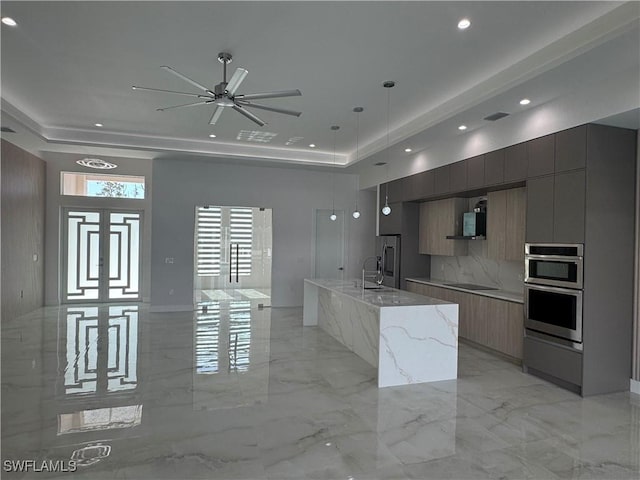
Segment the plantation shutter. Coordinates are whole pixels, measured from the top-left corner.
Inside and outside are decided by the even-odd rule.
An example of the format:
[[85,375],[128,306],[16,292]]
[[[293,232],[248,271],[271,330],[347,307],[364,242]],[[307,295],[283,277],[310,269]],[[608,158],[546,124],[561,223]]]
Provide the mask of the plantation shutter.
[[238,255],[238,263],[237,267],[239,276],[250,276],[252,271],[252,250],[253,228],[253,213],[251,208],[230,208],[230,239],[231,243],[238,244],[239,247],[235,247],[232,253],[234,263],[236,254],[235,248],[239,248]]
[[221,241],[221,209],[217,207],[199,207],[197,211],[197,272],[198,276],[220,276]]

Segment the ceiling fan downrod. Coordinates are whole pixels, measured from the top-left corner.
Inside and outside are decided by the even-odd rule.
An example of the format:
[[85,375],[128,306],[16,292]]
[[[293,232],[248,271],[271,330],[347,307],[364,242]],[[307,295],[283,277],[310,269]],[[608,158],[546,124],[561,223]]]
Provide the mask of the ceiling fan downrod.
[[222,63],[223,65],[223,82],[226,87],[227,84],[226,76],[227,70],[227,64],[228,64],[232,62],[232,55],[226,52],[222,52],[218,54],[218,61]]

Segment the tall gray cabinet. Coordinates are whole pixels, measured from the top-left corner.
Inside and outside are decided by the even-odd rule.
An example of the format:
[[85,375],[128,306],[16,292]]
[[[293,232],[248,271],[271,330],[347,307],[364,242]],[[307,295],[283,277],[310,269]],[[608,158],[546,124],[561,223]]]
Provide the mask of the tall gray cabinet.
[[[624,390],[628,390],[631,373],[631,349],[633,305],[634,228],[636,148],[636,131],[590,124],[555,133],[553,151],[550,138],[544,137],[545,143],[537,146],[537,151],[553,157],[544,159],[535,170],[541,175],[527,180],[527,214],[526,241],[547,243],[584,243],[583,336],[583,352],[550,344],[532,337],[526,337],[524,342],[523,365],[527,370],[563,384],[586,395]],[[553,173],[548,172],[553,164]]]

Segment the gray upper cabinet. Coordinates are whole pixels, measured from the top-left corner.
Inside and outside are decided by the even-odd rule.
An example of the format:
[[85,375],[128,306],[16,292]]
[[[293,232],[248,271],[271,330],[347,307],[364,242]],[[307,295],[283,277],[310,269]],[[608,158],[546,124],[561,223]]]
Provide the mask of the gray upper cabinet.
[[532,178],[527,181],[526,218],[526,242],[583,243],[585,232],[585,170],[581,169],[542,177]]
[[554,173],[555,169],[555,135],[554,134],[527,141],[528,171],[527,177],[535,177]]
[[426,198],[434,194],[434,170],[429,170],[407,177],[409,178],[408,191],[409,189],[410,200],[418,200]]
[[460,161],[450,165],[450,192],[462,192],[467,190],[467,161]]
[[554,198],[553,233],[553,241],[560,243],[583,243],[585,231],[585,169],[556,174],[554,181]]
[[404,178],[399,178],[401,179],[394,180],[388,183],[389,188],[388,192],[388,196],[389,202],[396,202],[408,200],[408,190],[404,185],[409,182]]
[[504,151],[504,182],[506,183],[525,180],[527,178],[528,168],[528,164],[527,143],[521,143],[506,148]]
[[450,165],[445,165],[434,170],[434,194],[437,195],[449,193],[451,191],[450,186]]
[[[505,179],[505,149],[501,149],[493,152],[488,153],[482,157],[484,157],[483,166],[484,164],[484,184],[488,186],[504,183]],[[470,173],[469,177],[469,181],[472,182],[472,176]],[[471,167],[469,167],[469,171],[471,171]],[[471,159],[480,157],[474,157]]]
[[556,133],[555,154],[555,172],[561,172],[583,168],[586,164],[587,134],[587,125],[577,127]]
[[526,229],[525,240],[529,243],[546,243],[553,242],[554,210],[554,175],[546,176],[527,180],[526,217]]
[[467,188],[472,189],[482,187],[485,185],[485,155],[481,155],[474,157],[470,158],[465,161],[467,165]]

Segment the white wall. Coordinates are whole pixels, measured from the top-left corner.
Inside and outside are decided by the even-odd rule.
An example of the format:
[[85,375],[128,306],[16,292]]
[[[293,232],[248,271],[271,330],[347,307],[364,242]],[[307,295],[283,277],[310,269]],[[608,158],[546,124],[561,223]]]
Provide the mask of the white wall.
[[[156,159],[153,163],[153,201],[151,275],[151,308],[155,311],[187,310],[193,308],[193,262],[195,205],[250,206],[271,208],[273,212],[272,306],[300,306],[303,302],[303,279],[312,276],[315,253],[314,248],[315,209],[332,208],[332,174],[327,171],[241,165],[203,160],[186,160]],[[359,206],[363,215],[356,221],[347,213],[346,230],[347,251],[346,277],[358,276],[362,260],[375,251],[375,192],[362,191],[360,195]],[[354,206],[356,191],[356,176],[337,172],[335,176],[335,208],[350,212]],[[173,264],[164,263],[167,257],[175,258]]]
[[71,171],[85,173],[101,173],[100,171],[76,165],[75,161],[84,157],[78,156],[70,158],[68,154],[47,153],[44,157],[46,161],[46,184],[45,279],[45,305],[57,305],[61,303],[60,264],[61,232],[60,227],[61,211],[63,207],[106,208],[118,208],[143,210],[142,261],[142,273],[141,284],[143,301],[148,302],[150,289],[150,273],[151,197],[152,193],[151,176],[152,161],[141,159],[112,158],[103,156],[99,157],[118,165],[116,169],[107,171],[115,175],[136,175],[145,177],[145,200],[139,200],[112,198],[81,197],[67,196],[61,195],[61,179],[60,175],[62,171]]

